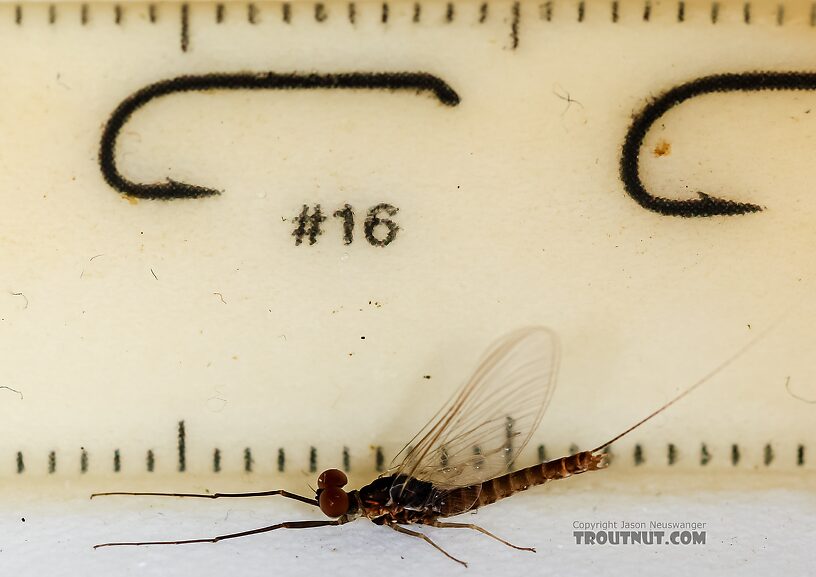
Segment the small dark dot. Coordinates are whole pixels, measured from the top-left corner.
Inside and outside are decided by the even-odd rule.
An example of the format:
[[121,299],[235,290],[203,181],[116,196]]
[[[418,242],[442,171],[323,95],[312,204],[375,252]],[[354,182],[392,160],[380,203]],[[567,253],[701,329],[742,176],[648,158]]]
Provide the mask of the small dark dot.
[[365,340],[366,337],[364,336],[359,337],[362,339],[360,340]]
[[431,375],[424,375],[423,378],[426,379],[431,379]]
[[20,521],[25,522],[26,521],[24,517],[20,519],[22,520]]

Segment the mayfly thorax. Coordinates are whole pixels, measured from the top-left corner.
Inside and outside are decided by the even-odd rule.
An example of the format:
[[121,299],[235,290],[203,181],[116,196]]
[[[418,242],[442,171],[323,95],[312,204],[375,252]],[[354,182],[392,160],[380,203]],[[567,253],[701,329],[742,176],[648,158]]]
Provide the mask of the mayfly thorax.
[[[299,529],[341,525],[363,517],[404,534],[422,539],[453,560],[463,564],[424,534],[406,527],[414,524],[445,528],[467,528],[475,530],[516,549],[535,551],[531,548],[516,546],[474,524],[439,520],[474,510],[546,482],[605,468],[606,448],[690,393],[745,353],[764,333],[750,342],[679,395],[621,433],[596,448],[509,472],[509,467],[523,450],[541,421],[554,389],[559,359],[558,339],[551,330],[541,327],[529,327],[509,334],[494,344],[467,383],[405,447],[394,460],[395,466],[369,484],[359,489],[346,491],[347,477],[341,470],[329,469],[320,474],[314,497],[307,497],[281,490],[241,493],[194,494],[190,493],[122,492],[95,493],[92,497],[107,495],[128,495],[215,498],[268,496],[279,495],[318,507],[331,519],[285,522],[250,530],[207,538],[166,541],[103,543],[94,547],[211,543],[285,528]],[[507,418],[513,421],[512,443],[507,441]]]

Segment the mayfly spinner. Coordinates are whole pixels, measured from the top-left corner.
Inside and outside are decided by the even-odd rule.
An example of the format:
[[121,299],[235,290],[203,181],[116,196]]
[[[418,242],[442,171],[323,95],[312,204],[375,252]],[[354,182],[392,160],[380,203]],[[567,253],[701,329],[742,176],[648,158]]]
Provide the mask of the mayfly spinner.
[[507,473],[510,466],[525,447],[539,424],[553,392],[558,363],[558,341],[553,331],[540,327],[520,329],[504,337],[491,348],[469,381],[403,449],[394,461],[399,463],[369,484],[357,490],[346,491],[347,477],[341,470],[329,469],[320,474],[315,498],[307,497],[280,490],[245,493],[192,494],[188,493],[124,492],[95,493],[92,497],[107,495],[128,495],[215,498],[257,497],[278,495],[319,507],[330,520],[291,521],[245,531],[208,538],[166,541],[104,543],[94,547],[138,545],[171,545],[215,542],[282,529],[302,529],[340,525],[365,517],[377,524],[425,541],[453,560],[463,564],[424,534],[405,527],[411,525],[472,529],[516,549],[535,551],[531,548],[515,546],[476,524],[449,522],[439,520],[480,508],[537,485],[606,467],[605,449],[691,392],[744,353],[756,340],[750,343],[679,395],[628,429],[596,448]]

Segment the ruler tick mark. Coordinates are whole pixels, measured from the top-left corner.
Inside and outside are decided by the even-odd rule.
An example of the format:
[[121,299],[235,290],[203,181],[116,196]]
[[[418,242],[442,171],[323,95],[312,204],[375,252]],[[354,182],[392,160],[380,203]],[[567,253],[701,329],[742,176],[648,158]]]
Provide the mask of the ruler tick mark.
[[277,465],[278,471],[282,473],[285,471],[285,452],[283,448],[279,448],[278,450]]
[[805,446],[801,444],[797,446],[797,466],[804,466],[805,462]]
[[157,21],[157,8],[155,4],[150,4],[148,7],[148,16],[149,22],[154,25]]
[[344,445],[342,455],[343,469],[346,473],[350,471],[350,452],[348,447]]
[[738,444],[732,444],[731,449],[731,461],[733,466],[738,465],[741,456]]
[[519,43],[519,34],[521,15],[521,7],[520,2],[517,1],[512,4],[511,13],[511,46],[512,50],[518,49]]
[[743,6],[743,20],[745,24],[750,24],[751,22],[751,4],[747,1]]
[[287,2],[282,4],[282,18],[285,23],[289,24],[291,21],[291,5]]
[[776,22],[778,26],[782,26],[784,23],[785,8],[783,4],[779,4],[777,7],[776,16]]
[[17,474],[21,474],[24,473],[25,469],[24,461],[22,452],[18,451],[16,455],[16,466]]
[[251,473],[253,469],[254,460],[250,448],[246,447],[244,450],[244,472]]
[[113,471],[118,474],[121,470],[121,457],[119,449],[115,449],[113,459]]
[[707,447],[704,442],[701,447],[700,464],[701,466],[705,466],[710,462],[711,456]]
[[685,21],[685,2],[681,0],[678,4],[677,11],[677,20],[680,24],[681,23]]
[[120,25],[122,23],[123,13],[123,9],[121,5],[117,4],[114,7],[114,21],[116,25]]
[[643,449],[640,444],[636,444],[634,448],[633,461],[634,459],[634,466],[638,466],[642,465],[645,461]]
[[812,3],[814,4],[811,4],[810,17],[810,26],[812,27],[816,26],[816,3]]
[[48,473],[53,475],[56,471],[56,456],[55,451],[51,451],[48,456]]
[[221,454],[219,449],[215,447],[213,454],[213,472],[218,473],[221,471]]
[[352,2],[348,4],[348,18],[349,22],[353,25],[356,24],[356,3]]
[[720,4],[717,2],[713,2],[711,6],[711,12],[710,16],[712,24],[716,24],[719,18]]
[[380,472],[384,471],[385,467],[385,459],[383,451],[381,446],[377,446],[375,456],[375,463],[376,471]]
[[83,26],[88,23],[89,13],[89,9],[88,4],[82,3],[80,11],[80,21]]
[[578,3],[578,7],[577,8],[578,14],[577,18],[579,23],[581,23],[584,21],[585,13],[585,3],[583,0]]
[[57,16],[57,12],[56,7],[54,4],[50,4],[48,10],[48,23],[51,25],[55,24]]
[[381,22],[382,24],[386,24],[388,23],[389,15],[389,7],[388,3],[383,3],[381,9]]
[[325,22],[328,16],[325,5],[322,3],[315,4],[314,13],[315,20],[319,23]]
[[223,3],[217,3],[215,9],[215,20],[217,24],[223,23],[224,19],[224,15],[225,7]]
[[253,25],[257,24],[257,6],[253,3],[249,3],[247,7],[247,19],[249,24]]
[[617,23],[619,18],[619,4],[617,0],[616,0],[612,2],[611,7],[611,18],[613,23]]
[[88,454],[86,450],[82,447],[80,458],[80,472],[83,474],[87,473],[88,469]]
[[649,22],[650,20],[652,8],[651,2],[650,0],[646,0],[645,5],[644,3],[643,19],[645,22]]
[[178,472],[186,472],[186,436],[185,423],[183,420],[178,422],[178,438],[177,442],[178,456]]
[[540,8],[540,17],[550,23],[552,19],[553,10],[553,6],[552,1],[549,0],[543,4]]
[[313,473],[317,471],[317,449],[313,445],[310,449],[309,460],[309,470]]
[[189,47],[189,4],[185,3],[181,5],[180,12],[180,47],[182,52],[187,52]]
[[771,444],[766,444],[764,448],[763,462],[765,466],[770,466],[773,461],[774,457],[773,450]]
[[23,16],[23,9],[21,5],[15,5],[15,22],[18,26],[22,24]]
[[455,8],[453,2],[448,2],[446,6],[445,19],[446,22],[449,23],[453,22],[455,17]]
[[488,15],[488,3],[485,2],[480,5],[479,12],[479,18],[478,23],[482,24],[486,22]]
[[419,23],[421,19],[421,5],[419,2],[415,2],[413,6],[412,22],[415,23]]
[[146,470],[151,473],[154,472],[155,465],[155,461],[154,454],[152,450],[148,450],[146,456]]

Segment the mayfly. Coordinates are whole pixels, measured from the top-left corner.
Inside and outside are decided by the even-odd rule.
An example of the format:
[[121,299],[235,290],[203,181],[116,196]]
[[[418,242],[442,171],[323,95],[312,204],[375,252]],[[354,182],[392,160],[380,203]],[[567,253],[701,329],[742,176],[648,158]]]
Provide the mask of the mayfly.
[[606,448],[657,415],[702,384],[745,352],[756,340],[750,343],[673,399],[615,437],[595,448],[507,473],[527,444],[540,422],[553,393],[559,358],[558,340],[553,332],[543,327],[530,327],[510,333],[492,346],[471,378],[403,449],[395,459],[396,465],[371,483],[357,490],[346,491],[347,477],[341,470],[329,469],[320,474],[314,498],[279,490],[244,493],[206,493],[108,492],[91,495],[126,495],[221,498],[281,496],[319,507],[329,520],[292,521],[214,537],[171,541],[117,542],[100,544],[94,547],[138,545],[171,545],[215,542],[283,529],[302,529],[342,525],[363,517],[403,534],[422,539],[451,559],[466,566],[465,562],[451,555],[425,534],[406,526],[425,525],[442,528],[465,528],[477,531],[515,549],[530,551],[535,549],[514,545],[475,524],[440,520],[480,508],[543,483],[602,469],[606,466]]

